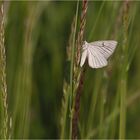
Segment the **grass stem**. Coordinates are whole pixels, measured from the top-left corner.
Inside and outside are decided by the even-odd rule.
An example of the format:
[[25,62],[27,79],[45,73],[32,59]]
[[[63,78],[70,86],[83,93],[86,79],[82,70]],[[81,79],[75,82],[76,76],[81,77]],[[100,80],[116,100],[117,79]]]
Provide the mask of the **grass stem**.
[[1,3],[0,4],[0,95],[1,93],[0,98],[1,96],[0,101],[0,106],[1,104],[0,110],[1,108],[0,113],[0,138],[5,139],[9,138],[8,133],[8,112],[7,95],[7,91],[6,74],[6,60],[5,45],[4,46],[5,40],[5,36],[4,31],[5,33],[4,22],[4,6],[3,2]]

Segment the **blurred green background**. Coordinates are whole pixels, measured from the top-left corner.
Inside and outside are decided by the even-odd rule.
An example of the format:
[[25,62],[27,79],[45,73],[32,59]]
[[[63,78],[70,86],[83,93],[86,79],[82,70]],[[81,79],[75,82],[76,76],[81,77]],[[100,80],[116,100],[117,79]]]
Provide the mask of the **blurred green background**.
[[[63,82],[65,78],[65,74],[69,76],[69,70],[66,61],[66,50],[71,30],[71,26],[76,10],[77,1],[49,1],[27,2],[21,2],[7,1],[5,4],[6,26],[5,37],[5,41],[7,60],[7,74],[8,96],[9,115],[13,118],[12,134],[14,138],[60,138],[60,133],[61,129],[60,125],[63,90]],[[88,68],[85,79],[83,92],[81,99],[79,134],[81,138],[118,138],[119,128],[119,113],[118,109],[119,105],[119,91],[121,87],[120,82],[121,68],[123,56],[122,50],[123,42],[123,23],[122,19],[123,15],[123,1],[90,1],[88,4],[87,18],[85,32],[84,40],[91,42],[95,40],[108,40],[113,39],[118,41],[117,49],[111,58],[107,67],[100,69],[94,69]],[[140,9],[140,2],[130,1],[129,5],[128,22],[128,38],[127,43],[129,48],[127,53],[128,61],[127,96],[127,104],[128,102],[126,117],[126,138],[140,138],[140,101],[140,61],[139,63],[140,49],[139,45],[140,43],[140,21],[139,17]],[[113,111],[117,111],[117,115],[111,117],[111,121],[107,122],[106,119]],[[78,19],[80,18],[80,10],[79,9]],[[103,128],[98,130],[98,126]],[[79,7],[81,10],[81,1]]]

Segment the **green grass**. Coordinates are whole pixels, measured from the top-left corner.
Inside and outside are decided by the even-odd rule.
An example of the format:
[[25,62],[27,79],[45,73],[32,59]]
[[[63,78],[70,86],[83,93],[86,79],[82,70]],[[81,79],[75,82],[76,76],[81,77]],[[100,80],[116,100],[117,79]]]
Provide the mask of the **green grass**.
[[[7,137],[18,138],[70,138],[72,129],[72,117],[74,112],[73,107],[77,88],[79,81],[79,67],[75,67],[76,40],[78,35],[80,24],[80,18],[82,10],[82,5],[81,1],[65,1],[57,2],[53,1],[27,2],[16,2],[6,2],[5,13],[5,45],[0,45],[0,49],[5,46],[6,52],[6,59],[4,63],[0,59],[0,79],[2,78],[2,70],[4,70],[3,64],[6,65],[6,71],[7,97],[8,110],[4,107],[3,92],[3,84],[0,80],[0,123],[1,138],[4,138],[7,130]],[[86,40],[90,42],[97,40],[107,40],[112,39],[118,41],[117,47],[114,53],[109,60],[107,67],[100,69],[93,69],[87,67],[84,80],[84,86],[82,90],[80,105],[80,110],[78,128],[78,138],[96,139],[100,138],[109,139],[119,139],[123,138],[128,139],[140,138],[139,130],[140,128],[139,124],[140,122],[139,116],[140,112],[139,108],[140,88],[139,82],[140,80],[140,67],[139,58],[140,54],[139,45],[140,44],[139,35],[140,30],[139,25],[140,2],[132,1],[129,4],[128,11],[124,12],[125,2],[121,1],[89,1],[87,10],[86,23],[83,41]],[[4,113],[8,112],[8,120],[6,132],[4,128]],[[9,127],[9,119],[12,118],[12,127]]]

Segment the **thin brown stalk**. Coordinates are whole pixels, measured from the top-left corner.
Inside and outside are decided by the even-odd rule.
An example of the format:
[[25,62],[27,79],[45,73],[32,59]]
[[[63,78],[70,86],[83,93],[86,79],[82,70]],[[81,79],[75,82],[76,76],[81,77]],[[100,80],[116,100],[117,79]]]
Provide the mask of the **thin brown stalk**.
[[85,65],[80,74],[80,79],[76,94],[74,108],[74,113],[72,121],[72,139],[77,139],[78,133],[78,122],[79,118],[80,104],[80,100],[82,92],[84,81],[84,77],[86,69],[86,67]]
[[[86,65],[82,70],[80,74],[80,79],[76,81],[80,81],[78,82],[78,86],[77,88],[75,97],[74,102],[74,112],[72,120],[72,139],[77,139],[78,135],[78,122],[79,118],[80,104],[80,100],[83,87],[84,73],[85,75]],[[78,37],[76,43],[77,43],[76,46],[76,63],[78,67],[80,61],[81,51],[83,39],[84,32],[86,21],[86,14],[88,5],[88,1],[87,0],[83,0],[82,3],[82,10],[80,22],[80,29],[78,33]]]
[[87,0],[83,0],[82,5],[82,10],[80,22],[80,29],[78,33],[77,43],[77,47],[76,62],[77,66],[78,65],[80,61],[81,52],[81,48],[83,40],[84,31],[86,22],[86,16],[88,5],[88,1]]
[[2,103],[3,115],[1,133],[2,138],[6,139],[7,138],[8,126],[8,114],[7,109],[8,111],[7,98],[7,91],[6,76],[6,59],[5,48],[4,44],[5,40],[3,39],[5,39],[4,34],[4,9],[3,4],[2,2],[0,9],[0,88],[2,99]]

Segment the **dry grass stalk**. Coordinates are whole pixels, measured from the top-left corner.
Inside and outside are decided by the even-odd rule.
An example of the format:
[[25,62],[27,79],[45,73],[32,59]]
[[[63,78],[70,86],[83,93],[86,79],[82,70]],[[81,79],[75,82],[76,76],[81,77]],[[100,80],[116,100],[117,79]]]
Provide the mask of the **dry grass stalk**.
[[[74,112],[72,120],[72,139],[77,139],[78,135],[78,121],[79,117],[80,103],[80,99],[82,91],[83,85],[84,75],[86,68],[87,67],[84,67],[81,72],[80,75],[79,83],[76,91],[76,94],[74,102]],[[83,39],[84,31],[86,20],[86,14],[88,5],[88,1],[87,0],[83,0],[82,5],[81,21],[80,22],[80,30],[78,34],[78,38],[76,42],[77,43],[76,48],[77,46],[76,51],[77,49],[76,54],[76,63],[78,67],[80,61],[81,51]]]
[[75,101],[74,106],[74,113],[72,121],[72,139],[77,139],[78,133],[78,121],[79,117],[80,105],[80,100],[83,87],[84,79],[85,72],[86,70],[86,65],[82,70],[82,72],[80,74],[80,79],[78,87],[76,93]]
[[84,30],[86,22],[86,16],[88,5],[88,1],[87,0],[83,0],[82,9],[81,17],[80,22],[80,31],[78,33],[78,37],[76,42],[77,44],[76,48],[77,46],[76,50],[77,48],[76,61],[77,66],[78,65],[80,61],[81,52],[81,48],[83,40]]

